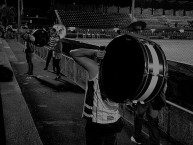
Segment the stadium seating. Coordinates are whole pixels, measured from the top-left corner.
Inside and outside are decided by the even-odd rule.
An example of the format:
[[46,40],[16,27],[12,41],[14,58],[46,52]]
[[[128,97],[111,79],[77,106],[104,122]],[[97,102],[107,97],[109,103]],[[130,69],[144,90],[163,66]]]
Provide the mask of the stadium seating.
[[98,28],[103,29],[116,27],[114,26],[117,25],[120,27],[125,27],[129,25],[131,21],[129,14],[114,13],[110,13],[92,12],[87,12],[71,11],[57,10],[57,12],[59,16],[62,23],[67,27],[71,27],[88,28]]
[[[83,12],[79,11],[65,11],[61,9],[55,11],[57,14],[58,18],[62,24],[63,24],[67,27],[75,27],[76,29],[76,33],[67,36],[71,37],[92,38],[113,38],[117,36],[118,34],[113,29],[117,24],[121,31],[121,34],[125,34],[128,33],[127,27],[131,22],[131,15],[126,13],[109,13],[95,12],[87,11]],[[189,32],[176,32],[176,33],[164,31],[158,32],[153,32],[152,29],[167,29],[176,25],[174,25],[177,21],[177,25],[178,29],[183,28],[183,30],[188,23],[187,20],[192,20],[193,18],[189,16],[179,16],[161,15],[139,14],[135,14],[135,19],[145,21],[147,24],[146,30],[140,33],[142,35],[150,38],[151,39],[193,39],[193,33]]]
[[183,26],[183,28],[188,25],[188,21],[193,20],[193,18],[189,16],[180,16],[164,15],[159,16],[147,14],[135,14],[136,19],[139,20],[145,21],[147,24],[147,28],[152,29],[152,28],[156,28],[172,26],[174,27],[174,25],[177,21],[177,27],[182,28]]

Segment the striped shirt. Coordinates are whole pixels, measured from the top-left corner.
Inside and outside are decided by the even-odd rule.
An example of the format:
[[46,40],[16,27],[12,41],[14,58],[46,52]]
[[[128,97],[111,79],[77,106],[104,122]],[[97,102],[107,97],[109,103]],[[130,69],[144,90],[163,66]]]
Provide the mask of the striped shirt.
[[82,113],[83,118],[89,119],[93,121],[92,122],[103,124],[113,123],[117,121],[120,117],[119,108],[119,104],[111,101],[108,98],[105,100],[102,99],[99,87],[98,80],[98,74],[96,77],[91,80],[88,81],[87,84],[86,92],[85,97],[83,111],[83,115]]
[[50,36],[49,42],[48,43],[50,51],[51,50],[54,48],[56,42],[55,37],[57,36]]

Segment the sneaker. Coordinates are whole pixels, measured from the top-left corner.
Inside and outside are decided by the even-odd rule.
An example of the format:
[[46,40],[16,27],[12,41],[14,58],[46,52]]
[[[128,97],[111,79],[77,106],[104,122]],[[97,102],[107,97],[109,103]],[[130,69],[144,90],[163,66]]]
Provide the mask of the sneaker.
[[33,73],[28,73],[29,76],[33,76]]
[[141,144],[141,142],[137,142],[133,136],[131,136],[131,141],[137,144]]
[[47,70],[46,66],[44,69],[45,70]]
[[54,79],[57,80],[61,79],[61,76],[58,76]]

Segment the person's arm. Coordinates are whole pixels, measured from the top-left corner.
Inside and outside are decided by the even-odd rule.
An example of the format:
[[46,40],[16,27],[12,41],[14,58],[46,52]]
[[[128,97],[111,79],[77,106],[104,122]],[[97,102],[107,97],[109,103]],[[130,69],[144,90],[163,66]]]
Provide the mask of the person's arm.
[[104,57],[105,53],[105,51],[102,51],[94,49],[78,48],[80,49],[75,49],[70,51],[70,54],[75,61],[88,71],[89,75],[90,80],[91,79],[96,76],[99,71],[99,67],[97,62],[96,61],[96,60],[89,58],[92,56],[97,57],[102,59]]

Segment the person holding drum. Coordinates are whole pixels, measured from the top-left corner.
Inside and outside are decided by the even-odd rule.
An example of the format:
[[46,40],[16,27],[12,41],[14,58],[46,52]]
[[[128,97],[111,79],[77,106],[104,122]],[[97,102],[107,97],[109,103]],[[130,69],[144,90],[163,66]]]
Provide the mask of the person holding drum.
[[[82,48],[78,48],[80,49],[75,49],[70,51],[70,54],[74,60],[84,68],[85,68],[88,73],[88,80],[86,84],[85,98],[84,103],[82,117],[87,120],[86,121],[85,131],[86,139],[86,145],[115,145],[117,144],[116,137],[117,133],[121,131],[123,127],[123,121],[119,111],[120,108],[119,103],[114,102],[107,97],[106,94],[102,94],[102,90],[99,87],[99,80],[100,72],[99,70],[100,64],[106,52],[105,50],[98,50]],[[92,57],[96,58],[98,59],[92,59],[94,58]],[[96,60],[100,59],[100,61]]]
[[165,83],[165,85],[162,92],[161,92],[159,96],[155,97],[153,101],[145,104],[142,102],[140,102],[140,101],[133,104],[135,109],[134,124],[134,133],[132,137],[131,136],[131,141],[137,144],[141,144],[142,142],[142,134],[141,136],[143,118],[145,114],[148,121],[149,137],[149,139],[150,145],[160,145],[160,139],[158,125],[158,116],[159,110],[161,110],[165,105],[166,101],[165,94],[167,87],[167,83]]
[[[50,36],[48,44],[49,45],[48,50],[49,48],[46,60],[46,65],[44,69],[45,70],[47,70],[51,59],[53,56],[53,49],[56,42],[55,39],[56,35],[57,37],[56,29],[52,28],[50,30]],[[54,58],[53,61],[53,65],[52,63],[53,67],[53,70],[55,73],[56,69],[55,71]]]
[[[132,137],[131,135],[131,141],[137,144],[142,144],[142,137],[141,133],[142,129],[143,118],[145,114],[148,121],[149,137],[149,139],[150,145],[160,145],[160,139],[158,125],[158,114],[161,109],[165,106],[166,101],[165,94],[167,87],[167,78],[162,78],[163,83],[164,82],[163,86],[164,86],[158,96],[154,96],[154,98],[153,100],[149,102],[145,102],[137,100],[135,100],[132,102],[134,107],[135,112],[134,117],[134,133]],[[130,26],[131,33],[138,33],[145,29],[146,25],[144,22],[133,22],[135,23],[131,23]],[[143,96],[145,97],[149,98],[148,93]],[[162,68],[166,70],[162,72],[166,72],[167,75],[167,70],[166,68]],[[165,74],[161,74],[164,76],[165,76]],[[139,34],[138,37],[141,37]],[[154,71],[156,72],[155,69],[154,67]],[[153,56],[154,57],[157,55]],[[164,59],[163,55],[162,56]],[[167,64],[163,65],[164,66]]]
[[25,46],[26,47],[24,51],[26,54],[26,58],[28,65],[28,70],[26,74],[31,75],[33,75],[33,61],[32,61],[34,53],[34,49],[33,42],[35,42],[35,37],[30,33],[32,32],[28,31],[26,33],[22,35],[22,38],[26,41]]

